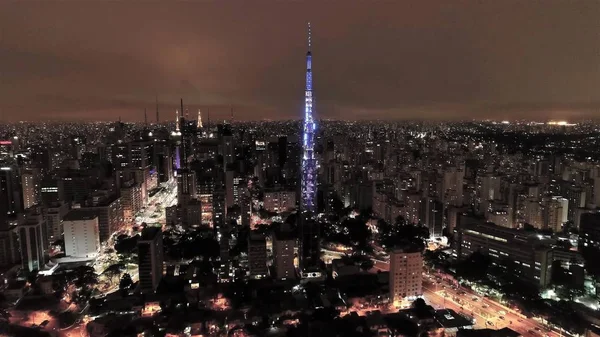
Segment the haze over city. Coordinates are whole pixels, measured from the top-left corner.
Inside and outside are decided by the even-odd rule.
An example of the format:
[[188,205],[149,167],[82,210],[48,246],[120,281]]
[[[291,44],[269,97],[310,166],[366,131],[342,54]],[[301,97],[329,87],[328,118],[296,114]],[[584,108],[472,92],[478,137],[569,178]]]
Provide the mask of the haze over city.
[[600,337],[600,167],[599,72],[600,1],[430,1],[417,4],[383,1],[232,1],[116,2],[1,2],[0,10],[0,337]]
[[573,120],[597,117],[600,106],[599,25],[600,2],[594,1],[470,1],[452,2],[437,0],[424,2],[318,1],[196,1],[160,3],[156,2],[51,2],[5,1],[0,4],[0,121],[39,120],[111,120],[142,121],[144,107],[152,111],[157,96],[166,121],[182,96],[191,109],[210,110],[214,118],[225,118],[233,106],[237,120],[298,119],[302,110],[302,83],[296,79],[302,75],[305,25],[308,20],[319,33],[314,38],[316,100],[319,106],[315,113],[317,118],[350,120],[363,119],[560,119]]

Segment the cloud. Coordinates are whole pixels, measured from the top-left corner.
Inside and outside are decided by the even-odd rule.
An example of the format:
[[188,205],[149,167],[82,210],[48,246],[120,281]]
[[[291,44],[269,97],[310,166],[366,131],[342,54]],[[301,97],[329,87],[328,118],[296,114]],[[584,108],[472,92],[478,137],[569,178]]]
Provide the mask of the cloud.
[[285,2],[232,0],[227,2],[217,1],[152,3],[120,2],[7,2],[0,4],[0,120],[72,118],[80,120],[109,119],[142,120],[144,107],[153,110],[156,95],[165,111],[177,108],[180,96],[191,106],[214,110],[215,115],[227,115],[230,106],[235,106],[237,116],[244,119],[300,118],[303,100],[306,20],[313,23],[314,82],[317,114],[324,118],[366,119],[376,116],[381,119],[418,118],[441,119],[502,117],[506,118],[595,117],[600,106],[600,64],[597,59],[597,37],[600,32],[596,14],[600,8],[599,2],[573,2],[558,0],[534,1],[465,1],[385,2],[377,5],[364,1],[329,2],[319,1],[291,1]]

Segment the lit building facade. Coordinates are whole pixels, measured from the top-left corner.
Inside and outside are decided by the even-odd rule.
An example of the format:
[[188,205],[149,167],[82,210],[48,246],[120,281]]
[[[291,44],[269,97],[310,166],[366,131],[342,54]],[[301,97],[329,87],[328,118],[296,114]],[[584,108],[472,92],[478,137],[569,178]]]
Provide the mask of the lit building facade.
[[251,232],[248,239],[248,253],[249,273],[251,278],[255,278],[257,279],[266,277],[268,273],[267,262],[267,256],[266,239],[262,234]]
[[410,300],[422,295],[422,288],[423,258],[421,252],[410,249],[394,249],[390,255],[390,270],[389,279],[390,301],[394,306],[399,306],[403,300]]
[[296,195],[295,191],[266,191],[264,195],[264,208],[269,211],[276,212],[288,212],[293,210],[296,206]]
[[94,212],[74,209],[64,217],[63,221],[65,252],[67,256],[79,258],[95,258],[100,248],[98,217]]

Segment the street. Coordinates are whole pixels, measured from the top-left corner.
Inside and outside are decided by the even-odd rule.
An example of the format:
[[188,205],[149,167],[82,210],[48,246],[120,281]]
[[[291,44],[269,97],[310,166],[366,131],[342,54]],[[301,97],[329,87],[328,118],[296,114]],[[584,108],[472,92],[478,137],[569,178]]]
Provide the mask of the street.
[[[533,318],[529,319],[514,310],[494,301],[476,294],[472,290],[465,288],[457,287],[451,276],[440,274],[433,274],[423,273],[423,297],[427,303],[437,309],[448,308],[464,315],[475,319],[475,324],[476,328],[486,328],[499,329],[508,327],[526,336],[540,336],[557,337],[565,335],[553,331],[549,331],[544,325]],[[389,264],[381,261],[374,261],[374,270],[389,271]]]

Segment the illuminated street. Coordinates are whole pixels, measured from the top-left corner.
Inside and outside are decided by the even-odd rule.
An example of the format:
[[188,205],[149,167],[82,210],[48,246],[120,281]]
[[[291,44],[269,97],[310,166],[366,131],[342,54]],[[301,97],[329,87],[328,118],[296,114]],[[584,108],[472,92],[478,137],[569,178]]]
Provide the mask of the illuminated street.
[[[466,316],[474,318],[477,328],[487,328],[500,329],[504,327],[508,327],[516,331],[526,335],[556,337],[565,335],[553,331],[549,331],[545,326],[533,318],[529,319],[515,311],[503,305],[489,299],[476,294],[471,290],[463,287],[457,288],[451,280],[451,276],[437,277],[424,273],[423,286],[423,297],[427,303],[437,309],[448,308],[453,310]],[[389,271],[389,264],[376,260],[374,270]]]

